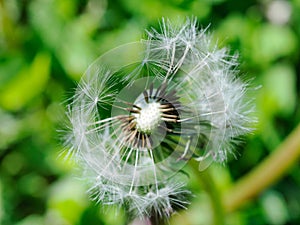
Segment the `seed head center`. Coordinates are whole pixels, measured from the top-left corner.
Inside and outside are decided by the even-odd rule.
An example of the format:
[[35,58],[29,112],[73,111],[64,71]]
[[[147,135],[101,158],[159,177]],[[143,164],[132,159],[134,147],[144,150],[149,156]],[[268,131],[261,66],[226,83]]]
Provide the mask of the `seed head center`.
[[161,114],[160,107],[160,103],[155,102],[151,102],[142,106],[139,114],[135,114],[136,120],[136,127],[138,131],[145,133],[150,133],[158,126],[161,121]]

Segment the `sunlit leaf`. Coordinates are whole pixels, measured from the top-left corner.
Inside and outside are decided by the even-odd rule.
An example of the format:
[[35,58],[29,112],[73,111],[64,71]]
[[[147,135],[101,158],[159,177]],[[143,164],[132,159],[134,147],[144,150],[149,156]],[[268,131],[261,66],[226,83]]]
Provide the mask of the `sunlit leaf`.
[[5,108],[9,110],[13,110],[13,111],[21,109],[25,105],[34,97],[41,93],[43,91],[49,77],[50,71],[50,56],[46,53],[39,53],[35,58],[30,66],[25,68],[19,72],[19,74],[6,85],[0,95],[0,105]]

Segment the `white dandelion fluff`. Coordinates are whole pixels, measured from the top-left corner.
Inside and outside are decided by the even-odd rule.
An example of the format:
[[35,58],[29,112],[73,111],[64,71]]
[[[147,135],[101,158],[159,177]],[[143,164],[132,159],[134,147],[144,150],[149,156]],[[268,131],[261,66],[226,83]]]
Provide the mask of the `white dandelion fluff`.
[[226,161],[228,154],[233,152],[233,145],[239,137],[251,131],[251,108],[244,97],[248,86],[238,78],[236,67],[238,63],[235,56],[230,56],[226,48],[220,49],[211,42],[211,36],[203,29],[199,29],[195,19],[189,19],[182,26],[163,19],[158,30],[153,29],[147,32],[148,39],[122,46],[103,55],[91,65],[82,79],[68,108],[69,132],[64,139],[71,155],[79,161],[90,184],[89,190],[95,201],[105,204],[115,204],[124,205],[131,214],[138,217],[168,217],[177,209],[184,208],[188,205],[187,196],[190,192],[185,189],[185,182],[175,179],[182,168],[191,158],[200,162],[199,168],[203,169],[213,161],[222,162]]

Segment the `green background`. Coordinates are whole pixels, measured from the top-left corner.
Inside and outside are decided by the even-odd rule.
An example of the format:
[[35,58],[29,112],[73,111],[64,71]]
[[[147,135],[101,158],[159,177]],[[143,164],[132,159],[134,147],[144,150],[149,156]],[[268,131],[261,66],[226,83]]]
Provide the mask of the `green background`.
[[[300,0],[283,1],[259,0],[240,1],[236,0],[97,0],[0,0],[0,225],[106,225],[125,224],[125,216],[121,211],[118,215],[109,207],[98,206],[93,202],[89,201],[84,184],[76,176],[76,171],[72,162],[64,161],[58,130],[63,117],[65,102],[72,94],[81,76],[89,65],[99,56],[105,52],[122,44],[139,40],[145,36],[145,29],[156,26],[162,17],[176,20],[180,17],[196,16],[203,28],[208,26],[220,46],[229,46],[232,52],[240,52],[240,73],[251,80],[251,87],[261,87],[253,91],[257,112],[258,122],[255,130],[238,149],[237,159],[230,159],[226,166],[214,165],[209,169],[219,194],[223,194],[241,177],[254,168],[281,143],[299,122],[300,116],[299,96],[300,92],[299,65],[300,61]],[[277,225],[286,224],[300,224],[300,172],[299,159],[279,181],[266,189],[254,199],[233,212],[226,214],[224,219],[226,224],[256,225],[265,224]],[[211,204],[200,172],[191,172],[190,187],[195,195],[188,210],[180,213],[171,219],[170,224],[208,225],[214,222]],[[275,11],[277,2],[283,12]]]

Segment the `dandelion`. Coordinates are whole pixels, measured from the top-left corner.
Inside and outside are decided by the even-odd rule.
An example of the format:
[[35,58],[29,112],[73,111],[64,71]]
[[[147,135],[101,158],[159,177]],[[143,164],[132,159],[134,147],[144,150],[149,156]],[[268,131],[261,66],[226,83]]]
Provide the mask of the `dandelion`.
[[199,170],[205,169],[212,161],[225,162],[229,154],[234,152],[233,147],[241,136],[251,131],[251,104],[244,99],[248,86],[237,77],[237,57],[229,55],[227,49],[220,49],[211,42],[211,36],[203,29],[199,29],[195,19],[189,19],[181,25],[177,25],[163,19],[158,30],[154,29],[147,31],[148,39],[122,46],[111,51],[102,56],[91,65],[80,82],[67,111],[69,122],[69,132],[65,139],[69,152],[82,166],[85,176],[90,184],[89,192],[94,200],[103,204],[115,204],[124,206],[132,217],[163,219],[170,217],[175,210],[187,207],[188,203],[187,197],[190,193],[185,187],[184,175],[180,171],[187,162],[194,159],[199,161]]

